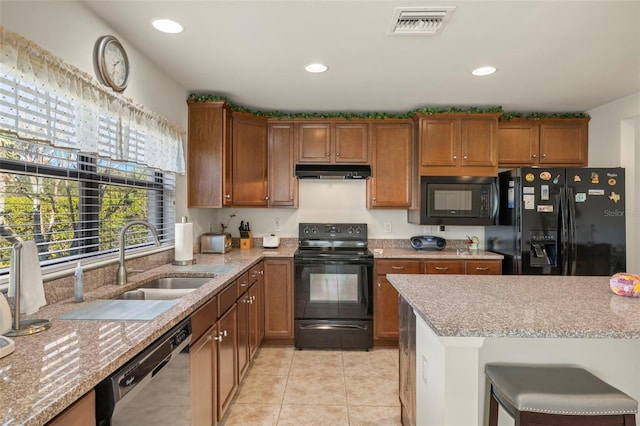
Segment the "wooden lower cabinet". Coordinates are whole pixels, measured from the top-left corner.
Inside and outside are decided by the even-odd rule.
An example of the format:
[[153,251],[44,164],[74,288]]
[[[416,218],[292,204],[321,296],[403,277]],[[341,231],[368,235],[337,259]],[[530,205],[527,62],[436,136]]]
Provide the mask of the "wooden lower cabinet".
[[238,384],[237,315],[237,304],[234,303],[232,307],[218,320],[217,351],[217,418],[219,422],[226,413],[236,392]]
[[214,324],[190,346],[189,356],[190,362],[191,404],[191,420],[193,425],[217,425],[215,400],[216,402],[216,341],[214,340],[217,335],[217,326]]
[[376,282],[374,288],[374,343],[381,345],[397,342],[398,336],[398,323],[399,319],[398,306],[398,292],[386,278],[386,274],[456,274],[479,275],[500,275],[502,271],[502,260],[467,260],[463,259],[421,260],[398,259],[398,260],[385,259],[375,261]]
[[375,273],[376,281],[374,285],[374,341],[378,344],[383,344],[387,341],[393,342],[398,340],[398,323],[399,319],[398,308],[398,293],[396,290],[386,278],[386,274],[417,274],[421,273],[421,260],[377,260],[375,263]]
[[91,390],[53,419],[46,424],[49,426],[83,426],[95,424],[96,420],[95,406],[96,404],[95,391]]
[[293,277],[294,271],[292,259],[264,259],[264,302],[265,310],[264,315],[265,339],[273,339],[289,344],[293,342],[294,333],[293,324]]

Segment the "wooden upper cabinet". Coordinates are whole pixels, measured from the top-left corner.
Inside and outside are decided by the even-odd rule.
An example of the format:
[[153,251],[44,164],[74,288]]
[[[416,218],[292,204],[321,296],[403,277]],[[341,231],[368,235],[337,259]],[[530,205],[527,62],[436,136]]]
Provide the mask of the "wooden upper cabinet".
[[417,115],[417,135],[419,146],[419,175],[452,176],[460,175],[483,176],[497,176],[497,120],[500,114],[436,114],[427,116]]
[[501,121],[498,126],[498,161],[500,167],[537,166],[588,166],[588,126],[589,118],[579,119],[567,119],[545,118],[536,120],[530,119],[517,119]]
[[188,136],[186,169],[187,173],[187,201],[188,207],[204,207],[219,208],[223,206],[225,193],[230,194],[230,187],[225,191],[225,184],[230,185],[231,175],[231,115],[224,102],[198,102],[188,101]]
[[369,139],[369,123],[331,122],[324,120],[315,122],[296,122],[297,132],[297,163],[368,163],[369,159],[368,147]]
[[265,117],[257,117],[250,114],[233,112],[233,135],[232,139],[233,147],[233,165],[232,194],[232,206],[261,207],[267,206],[268,200],[267,166],[268,162],[267,123]]
[[588,123],[589,119],[573,120],[569,121],[563,120],[551,120],[547,119],[540,122],[540,154],[539,161],[541,165],[555,165],[586,166],[588,163]]
[[297,207],[298,203],[298,179],[294,176],[295,158],[295,149],[294,140],[295,132],[293,123],[281,123],[270,123],[268,127],[268,153],[269,157],[268,164],[269,197],[268,202],[269,206],[280,207]]
[[371,127],[371,155],[372,177],[367,180],[367,208],[406,208],[411,206],[412,185],[413,131],[412,122],[400,122],[396,123],[373,123]]

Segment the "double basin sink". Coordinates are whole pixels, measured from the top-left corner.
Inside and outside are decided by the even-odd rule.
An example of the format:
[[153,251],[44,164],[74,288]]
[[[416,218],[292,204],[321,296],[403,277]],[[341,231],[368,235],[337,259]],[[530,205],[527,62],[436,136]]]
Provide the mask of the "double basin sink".
[[184,296],[193,291],[212,279],[213,277],[196,278],[190,277],[161,277],[145,283],[135,289],[120,294],[111,298],[115,300],[166,300],[177,299]]

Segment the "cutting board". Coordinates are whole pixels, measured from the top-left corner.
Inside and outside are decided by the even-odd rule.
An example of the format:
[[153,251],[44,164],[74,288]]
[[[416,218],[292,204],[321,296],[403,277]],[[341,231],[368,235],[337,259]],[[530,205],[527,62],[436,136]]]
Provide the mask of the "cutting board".
[[152,320],[179,302],[176,300],[96,300],[83,307],[63,315],[58,319],[65,320],[136,320],[145,321]]

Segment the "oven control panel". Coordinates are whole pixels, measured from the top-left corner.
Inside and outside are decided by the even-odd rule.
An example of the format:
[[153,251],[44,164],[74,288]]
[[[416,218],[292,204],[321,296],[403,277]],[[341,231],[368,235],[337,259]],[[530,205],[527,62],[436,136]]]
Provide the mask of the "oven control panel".
[[353,240],[353,239],[366,241],[367,237],[367,224],[359,223],[333,223],[329,224],[313,223],[301,223],[299,226],[299,239],[308,239],[337,240]]

